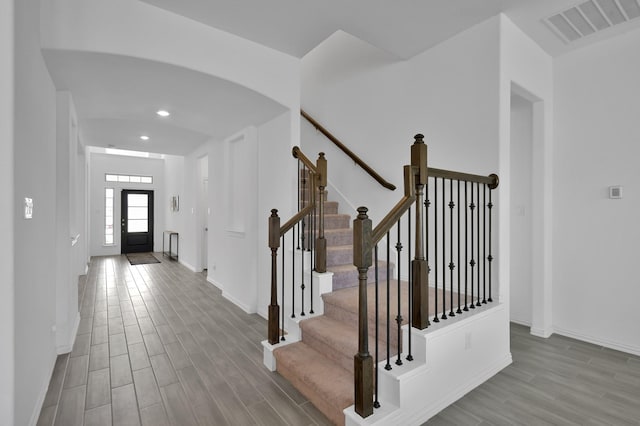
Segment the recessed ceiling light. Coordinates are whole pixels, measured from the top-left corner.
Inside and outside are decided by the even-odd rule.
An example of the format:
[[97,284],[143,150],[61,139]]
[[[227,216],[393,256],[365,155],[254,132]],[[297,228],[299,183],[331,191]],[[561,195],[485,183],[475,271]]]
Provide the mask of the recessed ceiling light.
[[143,135],[139,137],[141,138],[140,139],[144,141],[145,141],[149,140],[149,136]]
[[157,113],[158,116],[165,117],[167,117],[171,114],[168,111],[164,110],[158,110]]

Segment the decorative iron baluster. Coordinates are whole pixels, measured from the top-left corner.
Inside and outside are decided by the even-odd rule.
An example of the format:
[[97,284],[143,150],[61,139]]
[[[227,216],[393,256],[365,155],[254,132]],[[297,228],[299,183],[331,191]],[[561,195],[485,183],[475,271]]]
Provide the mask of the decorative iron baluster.
[[442,237],[442,279],[443,277],[442,285],[442,305],[443,311],[441,319],[445,320],[448,318],[446,312],[446,230],[446,203],[445,199],[446,195],[446,191],[445,178],[442,178],[442,230],[443,228]]
[[379,369],[378,365],[379,363],[379,276],[378,253],[378,244],[376,244],[374,248],[375,274],[375,362],[374,366],[375,370],[374,408],[380,408],[379,398],[378,397]]
[[438,208],[437,187],[438,179],[436,176],[434,179],[434,282],[435,286],[434,309],[434,315],[433,322],[437,323],[440,321],[438,315],[438,237]]
[[486,296],[486,260],[487,262],[486,255],[486,213],[487,209],[486,198],[487,187],[485,183],[483,186],[483,205],[486,207],[483,210],[483,298],[482,303],[485,304],[487,303]]
[[398,351],[397,356],[396,365],[402,365],[401,352],[401,340],[402,336],[401,329],[402,321],[403,319],[401,315],[401,252],[403,247],[401,243],[401,220],[399,219],[397,223],[397,241],[396,248],[398,257],[397,288],[397,314],[396,318],[397,326],[397,331],[398,335],[397,338],[398,342],[397,347]]
[[450,276],[450,311],[449,316],[452,317],[456,315],[453,311],[453,294],[454,276],[455,264],[453,261],[453,222],[453,212],[455,205],[453,201],[453,180],[449,178],[450,186],[450,200],[449,204],[450,214],[450,218],[449,222],[450,226],[450,260],[449,264]]
[[406,358],[409,362],[413,360],[412,351],[412,317],[413,291],[412,287],[413,283],[412,263],[411,258],[412,258],[411,247],[411,208],[409,208],[407,214],[408,242],[408,311],[408,354]]
[[481,276],[481,264],[480,237],[480,218],[481,214],[480,193],[480,183],[476,181],[477,213],[477,256],[478,260],[477,265],[477,298],[476,305],[477,307],[481,306],[480,292]]
[[302,240],[301,263],[301,286],[300,284],[301,292],[301,311],[300,316],[305,316],[304,302],[305,282],[305,270],[304,266],[305,262],[304,263],[305,253],[306,242],[305,229],[305,218],[302,221]]
[[[294,250],[292,258],[292,277],[291,281],[292,289],[291,295],[292,294],[292,308],[291,318],[296,318],[295,311],[295,267],[296,257],[296,253]],[[295,232],[292,232],[292,248],[295,244]],[[301,250],[299,246],[297,250]]]
[[[301,186],[301,182],[303,178],[300,159],[297,160],[298,164],[297,173],[298,174],[297,179],[297,189],[298,187],[297,195],[297,199],[298,207],[297,211],[300,211],[302,207],[302,203],[301,201],[302,197]],[[300,250],[300,239],[299,241],[300,233],[300,221],[294,228],[294,235],[296,226],[298,230],[298,238],[297,249]]]
[[464,184],[465,202],[464,201],[465,209],[465,239],[464,237],[465,245],[465,264],[464,262],[465,268],[465,305],[463,310],[467,313],[469,309],[468,306],[468,244],[468,211],[466,207],[468,204],[468,189],[467,191],[468,186],[466,180]]
[[285,237],[286,236],[282,235],[282,274],[282,303],[283,307],[281,311],[282,321],[282,326],[281,330],[282,334],[281,341],[285,341],[284,331],[285,327],[285,311],[284,307],[285,293],[285,252],[286,254],[285,245]]
[[388,231],[386,235],[386,250],[387,254],[386,259],[386,313],[386,361],[385,370],[391,370],[392,368],[390,364],[390,270],[389,266],[390,262],[390,231]]
[[471,258],[470,262],[471,270],[471,280],[470,284],[471,290],[471,302],[469,306],[471,309],[475,309],[474,288],[475,267],[474,252],[475,247],[474,244],[474,211],[475,207],[474,200],[474,185],[471,181],[471,202],[469,206],[471,213]]
[[492,210],[493,206],[492,199],[492,189],[489,192],[489,202],[488,206],[489,210],[489,254],[488,258],[489,262],[489,296],[488,301],[493,303],[492,296],[492,263],[493,259],[492,252]]
[[[458,204],[457,213],[457,225],[458,229],[457,234],[457,257],[458,265],[462,266],[460,253],[461,245],[460,239],[461,237],[461,230],[460,205],[460,181],[458,178],[457,183],[457,206]],[[457,294],[458,292],[457,303],[457,309],[456,314],[462,314],[461,305],[461,266],[458,269]]]

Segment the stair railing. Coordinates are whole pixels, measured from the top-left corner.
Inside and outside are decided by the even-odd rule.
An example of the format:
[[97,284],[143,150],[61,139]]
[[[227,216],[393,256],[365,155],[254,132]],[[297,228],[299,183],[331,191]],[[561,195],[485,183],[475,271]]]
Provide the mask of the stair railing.
[[[298,147],[293,147],[292,154],[298,161],[297,175],[298,187],[298,212],[282,226],[277,209],[272,209],[269,219],[269,246],[271,250],[271,273],[270,304],[268,310],[268,342],[273,345],[285,340],[285,300],[289,299],[291,304],[291,318],[296,318],[296,299],[299,299],[301,308],[299,315],[306,316],[305,305],[305,264],[306,252],[310,252],[309,260],[310,306],[309,314],[314,314],[314,294],[313,271],[326,273],[326,242],[324,234],[324,214],[325,190],[327,183],[327,163],[324,153],[320,153],[315,164],[308,159]],[[290,289],[286,289],[286,267],[285,248],[287,232],[291,234],[291,257],[289,261],[291,270]],[[282,246],[281,267],[281,286],[280,299],[282,303],[282,312],[278,303],[278,251]],[[299,292],[296,286],[296,280],[299,280]],[[295,265],[299,265],[298,273]]]
[[[403,365],[402,352],[406,354],[405,361],[413,361],[410,328],[424,329],[429,326],[430,292],[434,308],[434,323],[463,313],[492,301],[492,228],[491,211],[493,206],[491,193],[498,185],[498,175],[483,176],[427,167],[427,146],[419,133],[411,147],[411,165],[404,166],[404,196],[374,229],[366,207],[358,208],[358,216],[354,221],[354,265],[358,270],[359,283],[358,352],[354,357],[355,412],[366,418],[380,405],[378,394],[379,366],[384,363],[384,370],[392,370],[391,359],[395,357],[395,365]],[[396,236],[397,280],[393,281],[387,266],[386,279],[380,280],[378,272],[378,244],[386,236],[386,262],[390,263],[391,239]],[[375,299],[373,318],[368,313],[368,299],[370,291]],[[368,285],[368,269],[375,265],[375,283]],[[403,347],[401,326],[408,325],[406,348]],[[369,333],[374,335],[374,357],[369,352]],[[413,221],[410,213],[415,202],[415,216]],[[430,266],[430,254],[433,254],[433,272]],[[405,274],[401,273],[405,262],[407,267]],[[412,259],[412,244],[416,250]],[[443,301],[440,310],[438,300]],[[406,239],[402,236],[406,228]],[[407,227],[402,229],[403,220]],[[407,247],[406,254],[401,251]]]
[[357,155],[350,150],[349,148],[318,122],[302,109],[300,111],[302,117],[304,118],[320,132],[332,142],[350,158],[381,185],[390,190],[395,190],[396,186],[386,180],[380,175],[376,171]]

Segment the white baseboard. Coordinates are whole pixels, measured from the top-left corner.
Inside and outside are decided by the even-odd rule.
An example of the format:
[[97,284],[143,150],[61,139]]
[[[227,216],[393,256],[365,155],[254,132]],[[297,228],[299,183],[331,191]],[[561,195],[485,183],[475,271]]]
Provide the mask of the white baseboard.
[[563,336],[569,337],[596,345],[620,351],[638,356],[640,356],[640,346],[629,345],[624,343],[617,342],[588,335],[582,333],[578,333],[565,329],[557,327],[554,327],[554,332]]
[[181,259],[179,259],[179,263],[181,264],[193,272],[197,272],[194,266],[193,266],[186,262]]
[[72,352],[75,341],[77,333],[79,327],[80,317],[80,313],[78,312],[71,331],[70,336],[70,341],[65,344],[56,347],[56,351],[58,355],[67,353]]
[[241,302],[226,292],[223,291],[222,296],[226,299],[233,303],[244,311],[249,314],[253,314],[256,313],[256,308],[249,305]]
[[41,413],[48,389],[55,367],[57,358],[57,355],[54,355],[48,369],[49,373],[46,377],[46,379],[42,386],[37,399],[31,416],[29,422],[29,426],[36,426]]
[[207,277],[207,282],[208,282],[214,285],[214,286],[222,291],[224,290],[222,284],[214,280],[212,277],[208,276]]
[[530,321],[516,319],[514,318],[510,318],[510,322],[520,325],[528,327],[532,327],[530,326],[532,325]]
[[549,329],[538,328],[531,326],[530,333],[531,335],[543,338],[549,338],[554,332],[553,328]]

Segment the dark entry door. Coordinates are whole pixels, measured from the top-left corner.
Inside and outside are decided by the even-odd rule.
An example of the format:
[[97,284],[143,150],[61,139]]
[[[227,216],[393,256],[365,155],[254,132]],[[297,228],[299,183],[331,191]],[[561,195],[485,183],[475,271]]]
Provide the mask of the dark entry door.
[[154,195],[153,191],[141,190],[122,190],[121,201],[121,231],[122,235],[121,242],[121,253],[153,252],[153,227],[154,217],[153,206],[154,204],[153,199]]

